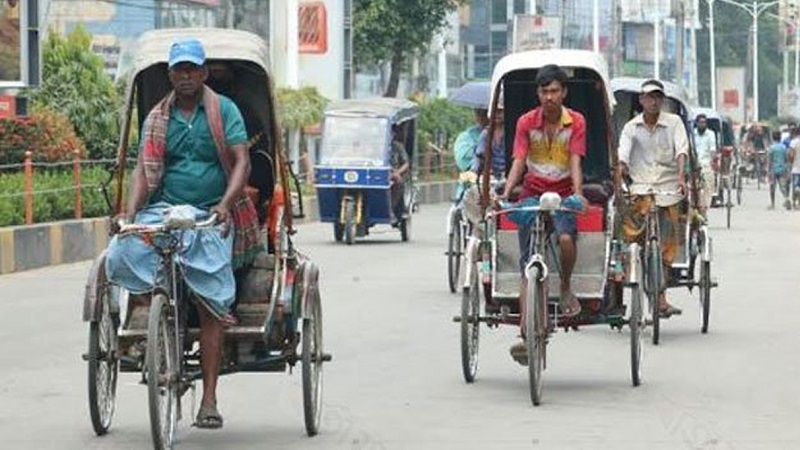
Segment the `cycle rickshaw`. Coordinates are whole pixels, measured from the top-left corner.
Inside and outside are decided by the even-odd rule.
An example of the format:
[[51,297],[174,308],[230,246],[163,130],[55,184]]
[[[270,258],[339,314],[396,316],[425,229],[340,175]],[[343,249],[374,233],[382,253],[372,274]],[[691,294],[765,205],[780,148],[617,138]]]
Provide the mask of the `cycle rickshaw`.
[[[237,273],[236,325],[226,328],[221,373],[254,372],[284,372],[301,363],[305,428],[310,437],[319,431],[322,402],[322,366],[331,356],[323,352],[321,302],[316,265],[293,245],[293,218],[300,215],[290,196],[290,167],[281,145],[266,43],[257,35],[240,31],[202,28],[161,30],[145,33],[138,41],[130,75],[115,175],[116,199],[108,202],[115,215],[122,210],[129,136],[142,130],[131,128],[133,124],[142,124],[148,111],[172,89],[167,75],[167,58],[170,44],[177,39],[196,36],[203,44],[207,55],[208,86],[233,100],[241,110],[250,140],[251,173],[246,191],[256,205],[265,250],[245,273]],[[192,221],[137,228],[124,228],[120,230],[167,243],[153,245],[162,255],[164,276],[173,282],[155,287],[150,304],[125,305],[125,290],[108,282],[105,270],[106,251],[96,259],[87,279],[82,320],[89,323],[89,348],[84,358],[88,363],[89,410],[95,434],[105,435],[112,425],[119,372],[139,374],[149,393],[151,432],[155,448],[173,448],[178,419],[182,416],[182,398],[201,376],[197,343],[199,329],[181,279],[175,253],[180,247],[180,235],[185,229],[206,227],[212,224]]]
[[[711,289],[718,285],[711,277],[711,265],[713,258],[713,244],[706,223],[699,212],[700,190],[701,185],[697,158],[691,137],[687,173],[688,198],[681,203],[680,210],[681,233],[678,237],[678,246],[677,255],[671,267],[667,284],[667,288],[685,287],[691,290],[698,287],[701,309],[701,333],[707,333],[709,321]],[[649,300],[652,325],[652,342],[658,345],[660,338],[660,317],[658,305],[659,288],[665,281],[661,266],[661,256],[657,233],[650,232],[644,249],[646,255],[643,259],[645,267],[646,293]],[[623,125],[640,112],[639,97],[644,79],[623,77],[611,80],[611,84],[617,104],[614,113],[614,120],[619,134]],[[688,135],[691,136],[690,111],[685,100],[686,95],[675,83],[663,82],[666,95],[664,109],[681,116]],[[699,278],[696,277],[696,267],[699,263]]]
[[[498,62],[493,72],[490,114],[496,112],[499,93],[503,91],[504,100],[506,149],[512,149],[516,124],[519,116],[539,105],[534,81],[539,69],[547,64],[558,64],[569,73],[567,106],[583,113],[587,123],[587,154],[583,162],[585,185],[584,194],[591,203],[585,214],[578,214],[577,260],[572,278],[572,288],[582,307],[581,314],[567,319],[557,314],[560,285],[558,248],[550,238],[548,223],[550,214],[565,209],[556,193],[542,194],[538,206],[491,205],[490,169],[487,163],[480,179],[482,205],[485,215],[479,226],[480,231],[470,237],[465,255],[466,259],[461,314],[453,319],[461,325],[462,372],[467,383],[474,382],[478,367],[479,332],[481,324],[490,328],[505,325],[519,326],[524,319],[528,331],[526,335],[528,373],[531,401],[539,406],[542,396],[542,374],[547,362],[547,343],[558,329],[568,330],[590,325],[609,325],[615,328],[630,327],[631,380],[634,387],[641,383],[642,331],[644,324],[642,302],[643,288],[639,244],[623,245],[620,239],[617,205],[620,201],[619,182],[615,174],[617,155],[612,140],[611,108],[615,100],[610,90],[606,63],[599,54],[578,50],[544,50],[516,53],[505,57]],[[520,254],[517,225],[508,219],[508,214],[534,210],[535,218],[531,224],[531,255],[523,273],[527,284],[526,314],[521,314],[519,306],[520,282]],[[623,304],[623,291],[626,287],[632,289],[629,309]],[[486,160],[491,159],[491,147],[487,146]],[[506,153],[507,162],[512,154]],[[492,124],[490,133],[496,132]]]
[[[334,237],[337,242],[345,241],[349,246],[356,238],[368,235],[370,227],[380,224],[390,224],[399,229],[402,241],[409,241],[411,232],[411,218],[416,202],[414,185],[416,165],[416,119],[419,113],[417,104],[407,100],[391,98],[343,99],[328,106],[324,114],[320,159],[315,168],[315,182],[318,200],[320,221],[333,224]],[[392,149],[395,138],[404,147],[409,165],[401,184],[395,185],[392,180]]]
[[735,189],[738,204],[741,205],[741,183],[739,179],[737,166],[738,154],[731,120],[719,114],[716,110],[709,108],[694,108],[692,112],[692,123],[696,124],[697,115],[704,114],[707,119],[708,128],[716,133],[717,147],[712,164],[715,180],[715,190],[713,194],[710,207],[726,207],[726,226],[730,229],[731,221],[731,211],[734,205],[733,193]]

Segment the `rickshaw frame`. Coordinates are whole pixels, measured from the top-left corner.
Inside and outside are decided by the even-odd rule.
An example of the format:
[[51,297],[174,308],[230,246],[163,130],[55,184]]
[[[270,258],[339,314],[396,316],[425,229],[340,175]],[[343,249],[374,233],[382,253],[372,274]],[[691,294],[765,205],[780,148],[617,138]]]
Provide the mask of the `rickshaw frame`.
[[[115,217],[123,211],[124,181],[134,117],[138,126],[136,134],[140,136],[146,113],[172,89],[167,77],[167,57],[170,44],[180,38],[194,37],[202,42],[207,56],[206,65],[209,69],[208,86],[232,99],[241,111],[250,140],[248,145],[252,168],[246,191],[256,205],[267,256],[237,276],[248,281],[252,278],[258,298],[242,299],[237,285],[237,312],[240,316],[240,324],[227,328],[220,375],[238,372],[283,372],[302,361],[305,423],[308,436],[317,434],[321,420],[322,364],[332,358],[322,350],[320,295],[318,284],[319,270],[311,260],[296,249],[290,236],[296,233],[292,218],[302,216],[302,211],[294,211],[290,183],[293,176],[283,148],[275,101],[267,44],[255,34],[229,29],[190,28],[156,30],[145,33],[138,39],[132,66],[125,76],[128,81],[125,108],[117,155],[116,174],[116,195],[110,216]],[[124,289],[111,285],[105,275],[105,249],[94,263],[88,277],[82,319],[90,324],[90,350],[83,358],[89,363],[90,412],[95,433],[102,436],[110,429],[118,371],[141,373],[144,380],[145,356],[135,351],[149,330],[133,327],[131,304],[126,319],[121,319],[120,297],[125,295]],[[98,326],[108,322],[110,316],[113,327],[106,326],[104,332],[113,340],[109,348],[98,349],[93,336]],[[99,393],[96,367],[106,365],[114,386]],[[111,412],[104,415],[99,406],[98,394],[110,394]],[[194,328],[187,330],[186,339],[193,343],[200,331]],[[173,442],[159,442],[153,429],[156,447],[171,447]],[[277,303],[283,304],[284,315],[280,318],[275,315]],[[239,354],[244,347],[252,348],[252,355]],[[127,348],[120,347],[120,340],[127,340]],[[308,326],[315,331],[312,335],[305,332]],[[195,381],[201,374],[193,373],[190,377]],[[302,341],[303,354],[296,352]]]

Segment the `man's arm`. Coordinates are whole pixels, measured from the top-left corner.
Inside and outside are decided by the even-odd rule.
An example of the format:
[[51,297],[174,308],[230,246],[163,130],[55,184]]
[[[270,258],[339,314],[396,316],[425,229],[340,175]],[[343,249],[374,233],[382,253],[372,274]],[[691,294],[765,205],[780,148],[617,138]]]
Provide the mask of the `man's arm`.
[[502,197],[507,199],[516,186],[521,182],[526,170],[526,166],[529,143],[528,127],[525,121],[526,115],[523,115],[517,122],[515,134],[513,153],[513,159],[512,166],[509,172]]
[[573,186],[573,194],[583,197],[583,181],[582,160],[586,153],[586,124],[585,119],[581,116],[579,120],[577,118],[573,123],[574,128],[569,142],[570,164],[570,173]]
[[238,196],[242,194],[250,174],[251,166],[249,155],[245,144],[237,144],[228,149],[234,157],[234,164],[230,174],[225,194],[219,204],[229,210]]
[[633,143],[633,134],[631,122],[628,122],[622,129],[618,146],[618,155],[619,163],[616,169],[618,173],[617,175],[622,179],[628,175],[629,164]]
[[684,171],[685,167],[685,159],[689,152],[689,142],[685,127],[679,118],[674,128],[674,141],[677,164],[678,178],[678,186],[685,194],[685,175]]
[[148,196],[147,182],[144,171],[143,151],[140,151],[137,159],[137,163],[131,176],[130,189],[130,194],[125,214],[128,219],[132,219],[136,213],[144,204]]

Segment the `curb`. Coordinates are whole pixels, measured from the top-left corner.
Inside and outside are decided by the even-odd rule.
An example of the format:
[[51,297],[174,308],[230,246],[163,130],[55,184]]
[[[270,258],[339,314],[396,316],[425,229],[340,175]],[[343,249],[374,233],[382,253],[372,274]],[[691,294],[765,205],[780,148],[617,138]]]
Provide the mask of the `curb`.
[[[108,224],[107,217],[64,221],[23,226],[0,228],[0,275],[56,265],[74,263],[93,259],[105,249],[109,241]],[[419,204],[431,204],[449,202],[457,182],[450,181],[418,184],[418,200]],[[298,221],[299,224],[318,221],[318,209],[316,196],[304,199],[304,208],[305,218]]]

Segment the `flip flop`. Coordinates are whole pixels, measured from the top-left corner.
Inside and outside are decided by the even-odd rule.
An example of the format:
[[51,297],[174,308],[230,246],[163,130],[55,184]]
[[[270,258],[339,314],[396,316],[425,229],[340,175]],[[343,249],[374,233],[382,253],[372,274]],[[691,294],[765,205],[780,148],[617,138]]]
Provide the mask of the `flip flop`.
[[195,426],[202,429],[219,429],[223,427],[223,417],[218,411],[216,405],[211,406],[201,406],[196,417]]
[[570,293],[566,295],[572,300],[568,302],[563,301],[564,295],[559,303],[559,316],[563,318],[569,318],[577,316],[582,311],[582,307],[578,299]]
[[515,344],[510,347],[510,352],[512,359],[521,365],[526,366],[528,365],[528,361],[527,348],[526,343],[523,341]]
[[659,308],[659,314],[661,318],[668,318],[673,315],[680,315],[682,314],[682,310],[671,305],[667,305],[667,307],[665,308]]

